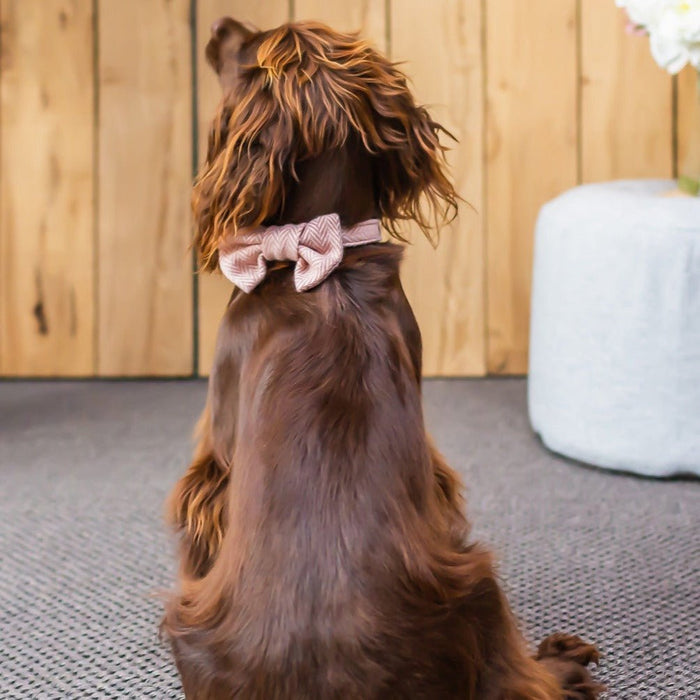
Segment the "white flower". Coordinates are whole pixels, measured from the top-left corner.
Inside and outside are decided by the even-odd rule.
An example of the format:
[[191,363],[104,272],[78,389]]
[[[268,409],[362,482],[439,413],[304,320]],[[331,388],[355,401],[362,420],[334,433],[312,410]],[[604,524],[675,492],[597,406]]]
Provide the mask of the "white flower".
[[688,62],[700,71],[700,0],[616,0],[617,5],[626,9],[632,22],[642,27],[649,33],[651,52],[656,62],[671,73],[676,75]]
[[656,24],[664,8],[668,3],[664,0],[616,0],[616,5],[626,9],[630,19],[635,25],[643,26],[646,30],[652,25]]

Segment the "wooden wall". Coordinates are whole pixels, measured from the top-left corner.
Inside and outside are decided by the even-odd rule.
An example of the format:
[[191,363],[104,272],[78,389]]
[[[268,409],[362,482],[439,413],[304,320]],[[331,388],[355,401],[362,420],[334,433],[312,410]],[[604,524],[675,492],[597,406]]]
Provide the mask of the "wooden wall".
[[426,375],[476,375],[526,372],[533,225],[541,204],[577,183],[627,177],[671,177],[687,145],[696,88],[689,72],[674,81],[653,64],[646,40],[625,35],[623,14],[608,0],[263,0],[0,0],[0,376],[185,376],[208,373],[217,325],[231,288],[218,277],[196,278],[187,244],[190,237],[189,191],[193,169],[202,158],[209,122],[219,98],[217,83],[202,59],[211,21],[226,13],[266,28],[290,19],[321,19],[343,30],[359,29],[393,59],[403,61],[418,97],[460,140],[449,155],[454,179],[467,204],[434,251],[418,234],[407,254],[403,279],[424,334]]

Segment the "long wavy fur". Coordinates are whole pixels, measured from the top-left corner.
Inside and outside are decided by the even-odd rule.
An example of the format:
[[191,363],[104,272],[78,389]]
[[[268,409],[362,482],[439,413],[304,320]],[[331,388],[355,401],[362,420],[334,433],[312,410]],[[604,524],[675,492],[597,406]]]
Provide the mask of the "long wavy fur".
[[381,184],[378,203],[385,228],[394,237],[403,241],[399,223],[413,219],[429,239],[442,223],[456,216],[458,196],[445,173],[445,147],[440,144],[439,132],[450,133],[432,119],[425,108],[416,104],[408,88],[405,74],[355,34],[342,34],[316,22],[289,24],[256,36],[255,45],[246,48],[250,61],[241,68],[239,87],[225,95],[210,133],[207,161],[195,182],[193,204],[196,223],[195,244],[203,269],[214,270],[218,262],[218,247],[221,240],[241,228],[273,222],[283,208],[286,185],[296,177],[297,163],[343,146],[352,134],[358,134],[366,150],[373,155],[376,178]]

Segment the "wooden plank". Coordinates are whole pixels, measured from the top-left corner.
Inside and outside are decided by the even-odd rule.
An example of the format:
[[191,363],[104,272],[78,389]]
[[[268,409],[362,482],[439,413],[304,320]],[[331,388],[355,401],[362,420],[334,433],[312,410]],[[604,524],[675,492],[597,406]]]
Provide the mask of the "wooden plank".
[[577,183],[577,111],[576,0],[490,0],[486,3],[487,119],[487,316],[488,370],[493,373],[524,373],[527,369],[527,361],[533,232],[536,217],[541,204]]
[[191,139],[191,69],[189,0],[120,0],[99,0],[99,218],[98,224],[99,316],[98,368],[101,375],[186,375],[192,372],[192,290],[191,259],[187,249],[190,236]]
[[40,3],[15,0],[1,0],[2,39],[0,105],[0,170],[2,182],[0,193],[0,375],[90,375],[93,371],[94,350],[93,275],[93,56],[91,1],[49,0]]
[[582,178],[584,182],[637,177],[671,177],[673,168],[672,135],[672,79],[653,61],[647,37],[630,36],[624,31],[628,16],[610,0],[587,0],[581,4],[581,110]]
[[[267,29],[282,23],[288,19],[288,0],[267,0],[263,3],[252,3],[247,0],[197,0],[197,62],[199,155],[200,163],[204,161],[210,123],[221,98],[221,91],[215,75],[204,59],[204,49],[209,38],[211,23],[222,16],[229,15],[241,21],[251,22],[262,29]],[[207,375],[213,359],[217,329],[232,290],[231,283],[219,274],[198,276],[199,294],[198,312],[199,324],[199,374]]]
[[686,67],[678,76],[677,130],[678,140],[677,169],[679,174],[686,174],[696,178],[700,176],[700,77],[697,71],[690,67]]
[[412,81],[418,101],[426,103],[434,117],[458,138],[459,144],[447,144],[453,149],[448,158],[457,191],[471,206],[463,203],[458,219],[441,232],[439,245],[435,251],[416,228],[410,231],[412,243],[407,249],[403,270],[403,282],[422,331],[424,346],[424,375],[482,375],[485,371],[484,309],[484,257],[483,202],[483,66],[481,52],[482,3],[478,0],[440,0],[431,4],[429,12],[422,0],[391,0],[391,33],[392,59],[406,61],[405,69]]
[[339,31],[359,31],[364,38],[371,40],[378,49],[386,51],[386,35],[387,29],[386,22],[387,8],[385,0],[359,0],[355,2],[344,2],[340,0],[294,0],[294,20],[317,20],[325,23]]

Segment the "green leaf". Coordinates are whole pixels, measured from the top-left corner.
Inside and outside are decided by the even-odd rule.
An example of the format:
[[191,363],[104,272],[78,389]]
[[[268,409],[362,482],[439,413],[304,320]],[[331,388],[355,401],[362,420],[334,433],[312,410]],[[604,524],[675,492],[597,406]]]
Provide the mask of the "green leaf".
[[678,179],[678,186],[680,190],[692,196],[698,196],[700,193],[700,179],[685,175],[681,175]]

